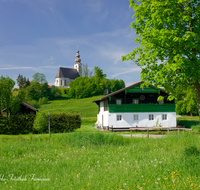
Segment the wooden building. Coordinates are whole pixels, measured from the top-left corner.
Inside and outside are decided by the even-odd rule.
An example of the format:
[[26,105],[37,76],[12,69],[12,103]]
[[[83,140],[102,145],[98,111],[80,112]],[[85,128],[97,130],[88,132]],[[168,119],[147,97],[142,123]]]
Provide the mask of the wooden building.
[[[21,105],[20,104],[20,108],[19,111],[14,115],[21,115],[32,114],[36,115],[36,112],[39,110],[37,109],[31,105],[24,101],[23,101]],[[3,115],[8,115],[6,113],[6,109],[8,108],[5,108],[2,112],[5,114]]]

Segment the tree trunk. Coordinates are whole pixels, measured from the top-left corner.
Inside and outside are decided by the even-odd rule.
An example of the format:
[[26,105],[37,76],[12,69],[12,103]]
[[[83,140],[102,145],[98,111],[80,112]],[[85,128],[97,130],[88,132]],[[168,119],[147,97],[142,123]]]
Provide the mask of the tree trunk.
[[198,81],[194,83],[196,97],[198,109],[199,119],[199,123],[200,121],[200,84]]

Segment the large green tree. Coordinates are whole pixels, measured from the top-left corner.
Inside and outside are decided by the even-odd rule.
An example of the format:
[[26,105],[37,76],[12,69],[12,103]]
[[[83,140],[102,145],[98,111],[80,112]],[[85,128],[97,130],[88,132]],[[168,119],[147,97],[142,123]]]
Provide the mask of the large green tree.
[[133,60],[136,64],[142,68],[141,75],[141,79],[145,81],[148,84],[153,84],[158,87],[163,86],[169,93],[179,85],[186,86],[194,85],[198,108],[200,114],[200,38],[200,0],[166,0],[162,1],[158,0],[141,0],[137,3],[132,0],[130,0],[130,8],[133,8],[134,13],[133,16],[134,21],[131,24],[131,28],[138,36],[134,41],[140,44],[140,46],[136,48],[129,54],[122,56],[122,60]]
[[47,82],[46,77],[43,73],[37,73],[39,72],[35,73],[33,76],[33,78],[32,82],[37,82],[41,84],[45,84],[43,83]]
[[24,76],[19,74],[17,78],[17,83],[19,87],[19,89],[25,88],[30,85],[30,82],[28,78],[26,80],[26,77],[22,77]]
[[22,102],[24,98],[24,91],[22,90],[17,94],[19,95],[13,96],[12,92],[13,86],[14,88],[15,83],[11,78],[7,77],[0,76],[0,109],[5,109],[5,111],[7,114],[7,125],[9,125],[9,118],[10,114],[15,114],[19,109]]

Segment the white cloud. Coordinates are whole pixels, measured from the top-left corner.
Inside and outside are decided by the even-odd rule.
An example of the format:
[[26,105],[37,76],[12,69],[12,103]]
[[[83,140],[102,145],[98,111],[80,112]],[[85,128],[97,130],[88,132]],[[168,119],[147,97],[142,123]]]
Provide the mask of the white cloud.
[[42,66],[38,67],[8,67],[0,68],[0,70],[27,70],[25,69],[31,70],[46,69],[58,69],[58,66]]
[[54,62],[55,58],[53,56],[49,57],[51,58],[45,59],[43,63],[46,64],[54,64]]
[[114,78],[120,75],[122,75],[133,72],[141,71],[141,69],[139,68],[132,68],[134,69],[129,69],[126,71],[118,73],[112,75],[113,78],[114,76]]
[[96,12],[100,12],[102,10],[103,2],[102,1],[92,0],[88,0],[88,5],[91,9],[92,11]]

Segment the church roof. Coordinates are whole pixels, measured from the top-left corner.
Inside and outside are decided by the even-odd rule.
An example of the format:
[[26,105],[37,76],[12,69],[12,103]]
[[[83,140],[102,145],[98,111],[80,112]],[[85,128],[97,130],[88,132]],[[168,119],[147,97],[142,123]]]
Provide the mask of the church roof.
[[55,78],[67,78],[74,79],[78,77],[80,77],[80,76],[77,70],[75,69],[61,67],[60,66],[57,74]]

